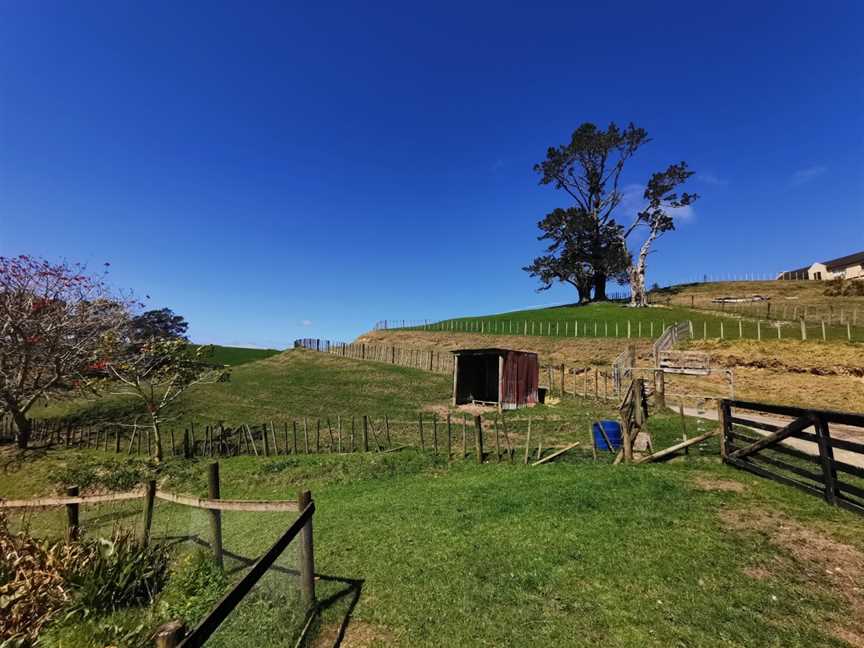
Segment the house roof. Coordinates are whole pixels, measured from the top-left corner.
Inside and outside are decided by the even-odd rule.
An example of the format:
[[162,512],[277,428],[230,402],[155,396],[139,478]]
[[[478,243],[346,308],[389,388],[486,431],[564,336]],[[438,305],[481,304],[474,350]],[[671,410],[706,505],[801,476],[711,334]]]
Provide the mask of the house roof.
[[832,271],[839,268],[845,268],[857,265],[864,265],[864,250],[850,255],[823,262],[827,269]]

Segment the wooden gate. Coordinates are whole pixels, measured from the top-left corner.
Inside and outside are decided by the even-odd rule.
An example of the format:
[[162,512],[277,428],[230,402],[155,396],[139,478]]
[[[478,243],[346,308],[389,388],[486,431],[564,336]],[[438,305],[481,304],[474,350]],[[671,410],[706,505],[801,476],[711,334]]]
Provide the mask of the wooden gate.
[[851,413],[808,409],[734,400],[722,400],[719,407],[722,430],[721,451],[724,462],[750,472],[822,497],[829,503],[860,513],[864,512],[864,415]]

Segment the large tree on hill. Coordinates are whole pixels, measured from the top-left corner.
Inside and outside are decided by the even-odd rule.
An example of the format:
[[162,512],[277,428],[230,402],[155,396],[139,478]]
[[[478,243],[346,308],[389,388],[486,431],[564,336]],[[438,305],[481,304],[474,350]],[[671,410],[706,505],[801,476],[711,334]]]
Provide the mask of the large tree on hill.
[[[671,166],[664,172],[654,173],[643,195],[649,206],[637,213],[628,227],[624,227],[614,218],[624,199],[621,180],[626,163],[642,146],[650,141],[646,131],[631,124],[622,130],[613,122],[604,130],[586,121],[574,131],[568,143],[547,149],[546,159],[533,167],[540,176],[540,183],[566,192],[575,203],[575,210],[563,210],[577,217],[570,228],[561,228],[549,236],[553,241],[564,231],[579,229],[581,237],[592,241],[596,254],[590,262],[593,273],[594,299],[604,299],[607,280],[616,274],[623,253],[628,259],[627,272],[635,307],[645,305],[644,282],[647,255],[654,240],[664,232],[674,228],[668,209],[691,204],[698,196],[691,194],[674,195],[674,189],[692,175],[683,163]],[[627,238],[642,225],[649,229],[647,246],[643,245],[637,258],[627,251]],[[605,242],[611,231],[618,234],[618,246],[607,246]],[[661,191],[671,183],[671,187],[665,192]],[[561,246],[567,245],[562,237]]]
[[118,335],[128,325],[127,302],[111,295],[102,277],[90,275],[82,265],[64,263],[54,264],[44,260],[23,255],[12,258],[0,257],[0,406],[11,415],[16,427],[19,448],[27,449],[31,428],[29,411],[41,399],[68,391],[103,362],[105,338]]
[[539,290],[547,290],[557,282],[568,283],[576,288],[579,304],[591,300],[591,290],[596,284],[598,274],[602,275],[604,289],[607,276],[624,277],[628,262],[626,251],[620,244],[621,236],[617,224],[599,224],[581,208],[573,207],[568,209],[555,209],[537,224],[543,233],[538,239],[550,241],[545,254],[535,258],[532,264],[522,269],[539,279],[541,283]]

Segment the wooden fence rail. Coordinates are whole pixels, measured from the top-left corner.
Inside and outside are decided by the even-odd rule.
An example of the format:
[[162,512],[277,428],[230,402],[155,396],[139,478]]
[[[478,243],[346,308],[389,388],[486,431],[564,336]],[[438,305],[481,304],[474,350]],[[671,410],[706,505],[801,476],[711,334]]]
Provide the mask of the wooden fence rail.
[[809,409],[725,399],[718,404],[722,431],[721,454],[725,463],[821,497],[831,504],[864,514],[864,443],[857,441],[864,437],[864,414]]

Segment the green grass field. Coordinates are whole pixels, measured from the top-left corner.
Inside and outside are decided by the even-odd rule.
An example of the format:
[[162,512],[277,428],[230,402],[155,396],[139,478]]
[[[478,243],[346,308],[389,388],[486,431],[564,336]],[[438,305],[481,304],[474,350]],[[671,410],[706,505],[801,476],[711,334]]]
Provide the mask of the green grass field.
[[[462,457],[462,413],[453,413],[451,462],[444,455],[450,377],[400,367],[303,351],[292,351],[236,367],[231,382],[195,388],[183,401],[181,414],[201,420],[285,420],[285,416],[333,417],[369,414],[379,426],[385,413],[394,419],[392,443],[414,446],[394,453],[331,453],[287,455],[221,459],[222,497],[244,499],[293,499],[300,489],[311,489],[316,502],[315,534],[318,599],[328,601],[314,630],[317,646],[331,646],[355,592],[359,591],[345,645],[390,646],[546,646],[550,645],[786,647],[844,646],[842,631],[861,631],[852,583],[863,577],[855,566],[864,563],[859,516],[830,507],[819,499],[719,464],[716,437],[666,465],[612,466],[610,453],[591,461],[590,422],[614,415],[614,403],[573,398],[485,419],[486,464],[476,464],[469,418],[466,456]],[[90,491],[124,488],[153,474],[165,489],[205,496],[208,459],[170,459],[157,467],[140,458],[93,450],[37,450],[21,455],[9,448],[0,453],[0,497],[17,498],[60,492],[66,485],[85,484]],[[277,573],[221,633],[221,646],[268,646],[293,642],[301,624],[295,584]],[[57,627],[46,633],[45,646],[96,648],[106,635],[123,647],[114,633],[166,620],[158,605]],[[229,552],[254,560],[291,522],[291,514],[226,514],[222,522]],[[207,542],[207,514],[159,504],[153,524],[158,536],[191,535]],[[81,511],[85,529],[106,532],[115,524],[140,524],[140,503]],[[58,405],[42,414],[79,416],[129,415],[128,403],[107,399],[100,402]],[[682,420],[671,412],[653,412],[648,424],[657,449],[680,440]],[[532,425],[531,452],[578,441],[581,445],[554,463],[533,467],[522,464],[529,417]],[[64,510],[27,514],[29,528],[45,537],[62,534]],[[691,437],[717,424],[689,417],[684,422]],[[415,416],[426,409],[423,452]],[[509,443],[515,450],[512,464],[504,452]],[[496,461],[495,429],[503,455]],[[432,451],[436,431],[439,453]]]
[[[371,646],[594,646],[681,646],[778,647],[845,646],[836,631],[856,622],[843,591],[821,562],[807,562],[799,550],[763,524],[766,516],[784,522],[787,535],[803,528],[824,547],[861,551],[860,518],[786,487],[722,466],[712,459],[693,457],[667,465],[612,466],[587,462],[528,467],[518,464],[477,464],[411,451],[405,453],[258,459],[246,457],[222,460],[222,495],[228,498],[290,498],[300,488],[311,488],[316,502],[315,541],[319,599],[327,599],[352,582],[360,585],[360,595],[348,629],[348,642],[354,632]],[[0,493],[21,492],[20,472],[26,471],[29,494],[54,492],[65,467],[96,456],[109,463],[117,459],[97,452],[52,452],[31,459],[19,470],[0,470]],[[255,514],[255,521],[225,517],[226,549],[252,558],[293,519],[289,514]],[[206,461],[170,462],[159,470],[165,487],[192,494],[206,494]],[[317,633],[332,638],[348,607],[350,596],[337,597],[323,610]],[[239,646],[263,645],[254,625],[246,625],[246,636],[224,631]],[[291,612],[264,608],[251,616],[260,628]],[[69,646],[99,646],[75,635],[74,628],[60,634]],[[291,585],[276,586],[273,594],[290,601]],[[844,579],[858,577],[851,565]],[[206,519],[197,524],[206,538]]]
[[[536,336],[573,337],[658,338],[666,326],[685,321],[692,322],[694,338],[710,339],[760,339],[768,341],[779,339],[801,339],[801,328],[798,322],[774,318],[768,319],[715,312],[688,308],[674,303],[636,310],[620,303],[604,302],[577,306],[563,306],[515,311],[482,316],[455,318],[397,330],[419,330]],[[834,323],[826,323],[824,335],[827,340],[843,340],[864,341],[864,321],[855,326],[836,323],[836,317]],[[807,339],[822,339],[823,331],[820,323],[811,321],[806,324]]]

